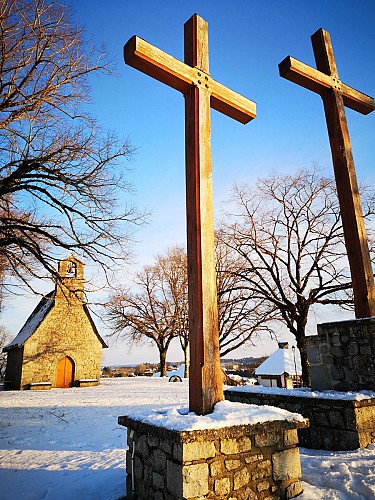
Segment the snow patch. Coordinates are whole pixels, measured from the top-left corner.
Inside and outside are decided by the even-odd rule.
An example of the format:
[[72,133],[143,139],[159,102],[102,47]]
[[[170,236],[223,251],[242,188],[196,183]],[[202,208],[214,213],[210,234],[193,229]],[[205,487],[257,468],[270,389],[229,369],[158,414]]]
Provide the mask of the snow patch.
[[280,348],[272,353],[261,365],[257,367],[255,371],[255,375],[281,375],[285,373],[292,375],[297,374],[301,376],[302,372],[300,354],[298,349],[293,350],[291,349]]
[[[132,416],[140,407],[152,414],[157,409],[166,413],[177,406],[188,407],[188,382],[172,384],[165,378],[125,378],[103,379],[99,386],[85,388],[53,389],[46,391],[0,391],[0,467],[1,500],[18,499],[26,500],[66,498],[70,500],[117,500],[125,495],[125,457],[127,428],[117,424],[117,417],[125,414]],[[335,452],[301,449],[302,481],[304,492],[298,500],[336,499],[345,500],[375,498],[375,444],[367,448],[348,452]],[[259,413],[267,411],[261,406]]]
[[310,398],[330,399],[337,400],[353,400],[358,401],[375,398],[375,392],[371,391],[351,392],[342,392],[330,390],[324,391],[313,391],[309,388],[293,389],[288,389],[272,387],[267,387],[259,385],[257,386],[250,386],[246,385],[239,387],[230,387],[231,391],[266,394]]
[[153,411],[136,410],[129,416],[136,420],[156,426],[163,427],[171,430],[186,431],[210,429],[244,425],[250,425],[274,421],[286,420],[291,421],[306,421],[302,415],[278,408],[270,406],[261,406],[230,402],[231,401],[221,401],[216,404],[213,413],[207,415],[199,416],[185,408],[179,408],[175,407],[165,410],[151,410]]

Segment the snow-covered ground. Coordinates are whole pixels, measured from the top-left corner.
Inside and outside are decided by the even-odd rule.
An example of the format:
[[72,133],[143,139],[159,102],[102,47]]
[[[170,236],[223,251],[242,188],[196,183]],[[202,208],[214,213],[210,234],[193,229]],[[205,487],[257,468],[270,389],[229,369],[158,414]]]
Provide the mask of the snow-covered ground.
[[[187,382],[169,383],[167,379],[138,377],[140,378],[103,379],[100,386],[90,388],[54,389],[47,391],[19,391],[0,392],[0,500],[78,499],[83,500],[116,500],[125,495],[125,473],[126,428],[118,425],[117,417],[143,408],[148,411],[162,408],[170,411],[172,407],[186,407],[188,401]],[[366,449],[349,452],[332,452],[301,449],[304,493],[298,498],[302,500],[327,499],[375,499],[375,444]]]

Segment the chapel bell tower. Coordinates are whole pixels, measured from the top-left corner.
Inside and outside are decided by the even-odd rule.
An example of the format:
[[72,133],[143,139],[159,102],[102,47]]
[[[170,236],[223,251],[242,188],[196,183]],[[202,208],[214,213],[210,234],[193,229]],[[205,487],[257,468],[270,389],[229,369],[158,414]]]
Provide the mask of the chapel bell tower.
[[70,300],[76,298],[83,300],[84,294],[84,263],[80,261],[72,252],[71,256],[63,260],[58,263],[58,273],[61,279],[61,282],[57,281],[56,286],[56,298],[64,296],[65,298]]

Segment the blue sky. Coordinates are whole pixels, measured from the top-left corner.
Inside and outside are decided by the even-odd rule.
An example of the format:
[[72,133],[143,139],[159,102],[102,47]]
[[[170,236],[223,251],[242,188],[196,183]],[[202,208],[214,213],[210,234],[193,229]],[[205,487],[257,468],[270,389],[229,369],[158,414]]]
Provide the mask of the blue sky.
[[[342,81],[370,95],[375,95],[375,36],[374,32],[375,2],[356,2],[340,1],[252,1],[248,0],[164,1],[139,0],[135,2],[126,1],[92,2],[79,0],[75,4],[77,18],[98,43],[104,42],[116,61],[120,78],[104,78],[93,81],[94,98],[92,108],[105,126],[115,129],[119,135],[128,137],[138,150],[132,161],[133,173],[131,177],[137,193],[136,202],[152,211],[151,224],[138,236],[149,241],[140,250],[146,259],[158,249],[185,240],[184,214],[184,100],[179,92],[124,64],[121,50],[124,44],[134,33],[177,58],[183,59],[183,25],[195,11],[209,23],[210,72],[215,79],[257,103],[257,118],[245,126],[212,110],[212,147],[215,208],[218,216],[221,202],[227,198],[232,182],[250,182],[273,171],[292,171],[316,162],[331,173],[331,160],[322,104],[319,96],[278,76],[278,63],[288,55],[314,66],[310,35],[321,27],[330,32],[340,75]],[[348,118],[358,177],[374,182],[372,139],[375,122],[375,113],[365,117],[348,109]]]
[[[132,160],[130,179],[135,189],[135,204],[151,212],[150,222],[136,234],[137,243],[135,249],[140,265],[150,262],[155,254],[163,252],[168,246],[185,243],[184,124],[184,99],[180,93],[123,63],[123,46],[130,37],[135,34],[177,58],[183,59],[183,25],[195,12],[208,22],[209,34],[210,72],[213,78],[257,103],[257,118],[248,124],[243,125],[212,110],[212,144],[215,215],[219,217],[223,202],[228,198],[234,182],[252,182],[275,171],[290,172],[317,162],[327,174],[332,174],[332,165],[322,103],[319,96],[280,77],[277,64],[288,55],[315,67],[310,37],[318,28],[325,28],[330,33],[340,77],[343,82],[369,95],[375,96],[375,1],[317,0],[313,1],[189,0],[113,0],[109,1],[75,0],[73,4],[77,21],[86,27],[87,34],[98,44],[105,43],[108,51],[116,61],[119,77],[102,77],[92,79],[93,98],[90,110],[106,128],[114,129],[119,136],[128,137],[137,151]],[[366,117],[348,109],[347,115],[358,179],[375,185],[374,151],[375,112]],[[128,354],[126,349],[118,348],[105,355],[106,362],[135,362],[146,360],[145,352]],[[35,297],[27,307],[24,318],[12,322],[11,329],[15,333],[36,303]],[[275,349],[275,344],[267,344],[254,353]],[[156,359],[156,352],[149,359]],[[248,349],[245,355],[253,355]]]

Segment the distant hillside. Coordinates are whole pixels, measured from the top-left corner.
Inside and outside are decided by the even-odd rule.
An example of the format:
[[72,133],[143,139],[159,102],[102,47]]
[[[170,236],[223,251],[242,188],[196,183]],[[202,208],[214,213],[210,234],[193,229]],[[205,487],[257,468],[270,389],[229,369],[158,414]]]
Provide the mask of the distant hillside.
[[267,359],[267,356],[263,357],[249,357],[237,359],[230,359],[226,358],[221,360],[221,365],[225,368],[227,373],[232,374],[237,374],[244,377],[251,377],[257,367]]

